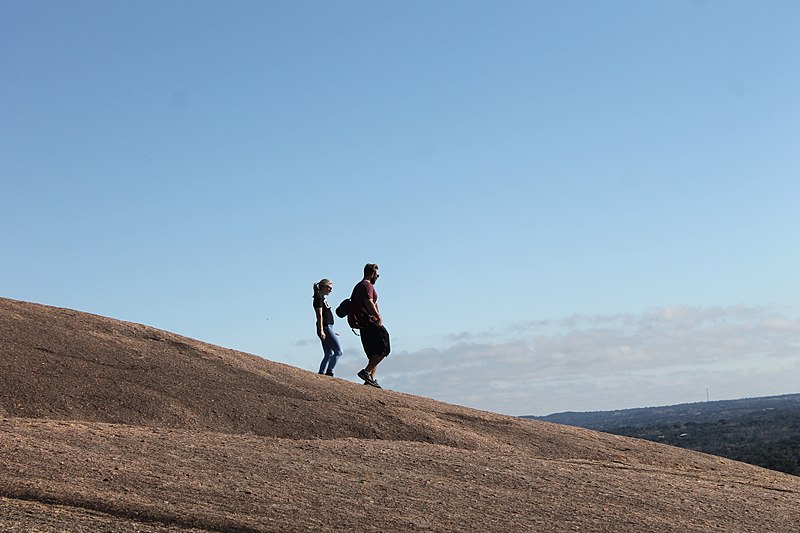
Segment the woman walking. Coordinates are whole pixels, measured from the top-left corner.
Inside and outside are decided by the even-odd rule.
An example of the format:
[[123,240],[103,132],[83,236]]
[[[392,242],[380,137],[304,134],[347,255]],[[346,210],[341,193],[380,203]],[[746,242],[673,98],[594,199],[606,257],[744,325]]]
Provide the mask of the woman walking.
[[342,353],[339,342],[333,328],[334,320],[332,311],[325,297],[332,292],[333,284],[329,279],[323,279],[313,285],[314,289],[313,305],[316,316],[316,325],[317,335],[320,339],[322,344],[324,356],[319,369],[319,374],[324,374],[330,376],[334,375],[333,371],[338,359]]

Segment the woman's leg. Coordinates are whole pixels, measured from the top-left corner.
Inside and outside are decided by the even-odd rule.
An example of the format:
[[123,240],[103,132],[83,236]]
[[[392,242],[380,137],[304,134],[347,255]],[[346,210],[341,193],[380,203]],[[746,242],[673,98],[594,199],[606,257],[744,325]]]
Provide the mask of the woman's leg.
[[333,370],[339,358],[342,354],[342,352],[338,338],[335,333],[332,325],[326,325],[325,327],[326,339],[324,343],[327,356],[327,372],[332,373]]
[[326,339],[321,341],[323,350],[323,358],[320,365],[318,373],[323,375],[328,365],[333,352],[329,347],[328,342],[327,343],[329,336],[326,330]]

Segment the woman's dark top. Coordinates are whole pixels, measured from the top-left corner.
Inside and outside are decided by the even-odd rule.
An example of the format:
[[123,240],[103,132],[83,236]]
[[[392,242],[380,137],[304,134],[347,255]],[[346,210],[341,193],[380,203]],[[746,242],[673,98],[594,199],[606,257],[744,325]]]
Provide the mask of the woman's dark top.
[[314,296],[313,304],[314,310],[321,308],[322,310],[323,326],[328,325],[334,324],[334,320],[332,311],[327,301],[323,296],[318,294]]

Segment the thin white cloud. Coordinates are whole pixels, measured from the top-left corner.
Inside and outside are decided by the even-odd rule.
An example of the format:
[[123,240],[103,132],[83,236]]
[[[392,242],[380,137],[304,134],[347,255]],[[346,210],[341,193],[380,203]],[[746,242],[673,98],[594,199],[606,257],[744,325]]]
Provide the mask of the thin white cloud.
[[544,414],[565,410],[599,410],[704,400],[707,386],[727,398],[800,391],[800,383],[793,384],[792,379],[800,368],[800,320],[796,310],[778,310],[773,308],[737,306],[725,308],[672,307],[653,309],[639,315],[628,314],[591,316],[577,315],[555,320],[520,323],[503,330],[487,330],[487,335],[456,335],[443,347],[395,353],[385,365],[385,383],[392,388],[460,404],[511,414]]

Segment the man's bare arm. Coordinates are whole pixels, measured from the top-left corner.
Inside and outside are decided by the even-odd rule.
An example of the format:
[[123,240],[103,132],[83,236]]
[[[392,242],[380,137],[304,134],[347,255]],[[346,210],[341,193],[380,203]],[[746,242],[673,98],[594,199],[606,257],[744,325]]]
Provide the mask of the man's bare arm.
[[378,326],[382,326],[382,318],[374,301],[368,299],[366,302],[366,306],[372,316],[376,317],[377,322],[376,322]]

